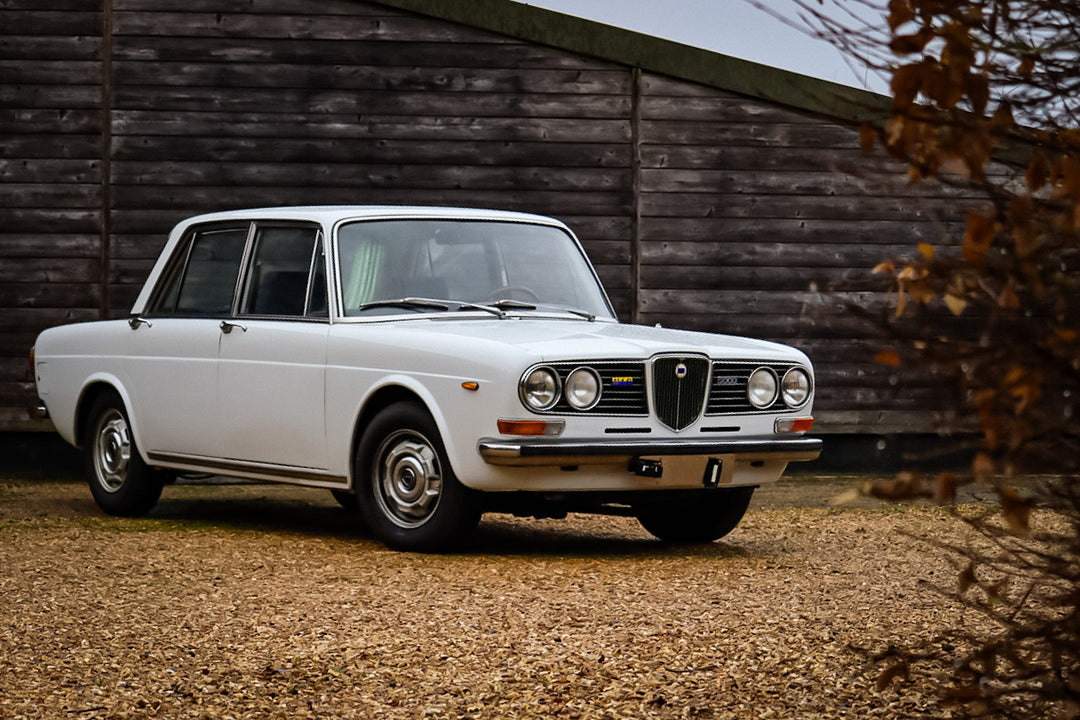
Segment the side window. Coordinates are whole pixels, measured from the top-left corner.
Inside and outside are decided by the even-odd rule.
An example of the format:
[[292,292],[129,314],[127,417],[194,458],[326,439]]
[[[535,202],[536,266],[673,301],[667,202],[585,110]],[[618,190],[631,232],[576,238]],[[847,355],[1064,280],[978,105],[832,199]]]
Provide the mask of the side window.
[[310,226],[281,226],[266,225],[257,227],[251,258],[246,277],[239,310],[240,314],[294,317],[325,315],[327,306],[324,262],[318,229]]
[[248,225],[240,227],[214,228],[196,231],[187,247],[186,260],[178,262],[168,274],[162,293],[154,304],[154,314],[201,315],[228,315],[231,310],[244,249],[248,234]]

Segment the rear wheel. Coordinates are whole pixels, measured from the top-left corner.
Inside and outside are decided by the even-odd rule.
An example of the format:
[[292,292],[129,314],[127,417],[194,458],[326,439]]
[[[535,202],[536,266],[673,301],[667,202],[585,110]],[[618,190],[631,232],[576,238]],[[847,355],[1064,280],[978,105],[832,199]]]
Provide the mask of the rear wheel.
[[737,487],[682,494],[664,498],[636,508],[636,515],[641,525],[650,533],[662,541],[674,543],[709,543],[729,534],[738,524],[748,509],[755,487]]
[[84,452],[85,470],[92,495],[100,508],[111,515],[122,516],[139,516],[149,511],[159,499],[164,482],[164,475],[145,464],[137,448],[123,402],[114,392],[100,395],[92,404],[84,436]]
[[358,448],[355,468],[360,509],[369,527],[387,545],[395,549],[430,552],[450,549],[478,524],[481,511],[477,494],[460,484],[450,467],[437,427],[427,410],[413,402],[401,402],[390,406],[378,413],[364,432]]

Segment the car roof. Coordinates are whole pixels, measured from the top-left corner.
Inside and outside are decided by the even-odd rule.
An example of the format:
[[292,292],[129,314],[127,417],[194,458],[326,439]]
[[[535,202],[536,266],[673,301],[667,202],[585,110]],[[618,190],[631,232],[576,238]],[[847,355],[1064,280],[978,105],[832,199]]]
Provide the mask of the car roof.
[[331,206],[287,206],[246,209],[209,213],[188,218],[179,225],[186,226],[197,223],[239,219],[304,220],[330,225],[347,220],[380,219],[384,218],[405,219],[443,218],[454,219],[511,221],[562,225],[558,221],[551,218],[533,214],[498,210],[429,206],[355,205],[335,205]]

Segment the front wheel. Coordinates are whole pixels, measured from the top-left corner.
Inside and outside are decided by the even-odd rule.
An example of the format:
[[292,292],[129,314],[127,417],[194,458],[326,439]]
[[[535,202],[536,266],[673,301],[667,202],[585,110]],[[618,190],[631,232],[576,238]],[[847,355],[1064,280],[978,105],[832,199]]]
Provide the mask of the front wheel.
[[709,543],[729,534],[738,524],[748,509],[755,487],[736,487],[696,492],[664,497],[635,508],[638,520],[647,531],[662,541],[674,543]]
[[97,398],[91,407],[84,437],[84,450],[85,470],[92,495],[100,508],[111,515],[132,517],[145,514],[156,504],[162,491],[165,477],[143,461],[138,451],[123,402],[115,393],[107,393]]
[[394,549],[429,552],[448,550],[477,525],[480,517],[480,504],[476,493],[461,485],[452,472],[435,422],[424,408],[412,402],[402,402],[390,406],[378,413],[366,429],[359,444],[354,472],[359,490],[358,497],[361,511],[367,524],[381,540]]

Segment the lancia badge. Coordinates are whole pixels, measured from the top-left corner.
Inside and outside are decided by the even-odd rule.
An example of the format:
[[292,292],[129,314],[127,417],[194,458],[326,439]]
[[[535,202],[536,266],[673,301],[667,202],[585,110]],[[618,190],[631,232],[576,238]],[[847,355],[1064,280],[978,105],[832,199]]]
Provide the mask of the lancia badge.
[[675,374],[677,378],[681,380],[681,379],[685,378],[688,372],[687,366],[681,362],[676,365],[675,370]]

